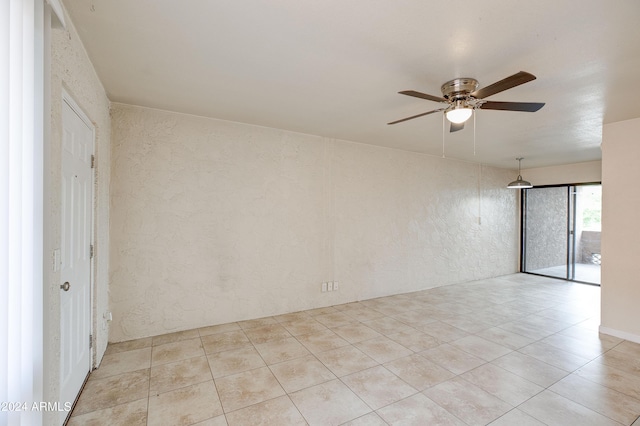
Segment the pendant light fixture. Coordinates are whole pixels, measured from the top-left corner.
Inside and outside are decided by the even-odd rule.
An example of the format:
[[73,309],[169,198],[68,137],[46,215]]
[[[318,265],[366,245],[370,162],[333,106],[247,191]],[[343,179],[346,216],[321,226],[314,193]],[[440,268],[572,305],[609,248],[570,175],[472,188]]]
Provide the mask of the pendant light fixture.
[[522,157],[519,157],[515,159],[519,162],[518,169],[518,175],[516,180],[508,184],[507,188],[514,189],[521,189],[532,188],[533,186],[530,182],[523,180],[521,176],[521,163]]

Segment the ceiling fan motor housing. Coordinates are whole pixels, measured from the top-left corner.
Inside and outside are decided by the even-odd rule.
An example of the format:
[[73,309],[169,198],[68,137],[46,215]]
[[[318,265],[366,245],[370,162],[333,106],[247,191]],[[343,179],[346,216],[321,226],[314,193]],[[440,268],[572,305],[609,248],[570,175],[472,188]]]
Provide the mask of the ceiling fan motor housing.
[[441,90],[443,94],[443,97],[451,101],[459,99],[465,99],[469,97],[472,92],[476,91],[479,85],[478,81],[472,78],[456,78],[458,79],[451,80],[445,83],[441,86]]

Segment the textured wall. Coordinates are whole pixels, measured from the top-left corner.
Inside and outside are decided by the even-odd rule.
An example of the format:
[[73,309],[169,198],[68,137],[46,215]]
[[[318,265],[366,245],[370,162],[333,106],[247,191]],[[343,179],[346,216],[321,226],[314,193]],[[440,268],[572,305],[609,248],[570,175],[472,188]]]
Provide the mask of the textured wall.
[[[119,341],[167,332],[306,309],[516,272],[517,262],[517,221],[516,192],[505,188],[513,172],[424,155],[271,129],[131,106],[116,104],[112,105],[111,272],[110,295],[114,318],[109,340]],[[338,280],[342,286],[338,292],[320,293],[321,281]]]
[[556,188],[535,188],[527,190],[526,233],[526,271],[533,272],[540,269],[567,264],[567,213],[567,187],[558,187]]
[[468,163],[408,152],[346,142],[336,142],[329,166],[334,177],[333,186],[334,248],[335,279],[343,282],[341,292],[346,293],[348,300],[359,300],[515,272],[517,259],[516,192],[505,188],[510,172]]
[[[108,330],[104,326],[102,315],[108,308],[109,248],[110,117],[109,112],[109,101],[70,19],[66,16],[67,29],[53,29],[51,36],[51,123],[50,156],[46,160],[51,174],[47,177],[51,211],[46,213],[50,219],[50,235],[51,247],[46,248],[49,253],[61,246],[61,218],[60,214],[61,200],[62,100],[63,87],[71,95],[95,126],[96,139],[95,144],[96,166],[94,235],[95,233],[95,262],[94,266],[93,311],[94,338],[96,350],[94,364],[99,364],[108,342]],[[60,334],[60,272],[52,272],[50,281],[45,284],[44,300],[48,310],[45,313],[46,340],[45,347],[47,358],[46,372],[48,388],[44,390],[48,401],[58,401]],[[59,414],[53,412],[45,414],[52,417],[47,419],[46,424],[54,424]]]

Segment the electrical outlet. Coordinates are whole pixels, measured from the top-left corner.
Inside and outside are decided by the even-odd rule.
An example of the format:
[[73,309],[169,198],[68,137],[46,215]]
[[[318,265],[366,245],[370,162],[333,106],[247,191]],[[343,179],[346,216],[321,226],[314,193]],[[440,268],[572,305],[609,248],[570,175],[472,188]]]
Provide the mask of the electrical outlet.
[[333,284],[333,291],[337,291],[339,288],[339,283],[338,281],[334,281]]
[[327,292],[327,282],[323,282],[321,285],[321,292]]
[[327,282],[327,290],[329,291],[333,291],[333,283],[331,282]]

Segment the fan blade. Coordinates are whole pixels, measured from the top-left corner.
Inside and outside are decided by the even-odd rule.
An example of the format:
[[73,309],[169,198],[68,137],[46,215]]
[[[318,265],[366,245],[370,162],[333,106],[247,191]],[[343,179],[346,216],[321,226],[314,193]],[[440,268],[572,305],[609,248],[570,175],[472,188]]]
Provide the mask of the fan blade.
[[475,91],[470,95],[478,99],[483,99],[490,96],[525,83],[536,79],[535,75],[522,71],[506,78],[488,86]]
[[434,110],[424,113],[405,118],[395,121],[386,124],[391,125],[406,121],[416,118],[431,114],[437,112],[443,111],[445,109],[444,108],[440,109]]
[[415,91],[410,90],[406,91],[402,91],[397,93],[401,94],[419,98],[433,101],[438,102],[447,102],[447,100],[441,97],[430,95]]
[[512,111],[531,112],[535,112],[542,108],[546,103],[524,102],[501,102],[487,101],[480,106],[481,109],[486,110],[499,110]]
[[450,133],[456,132],[463,129],[464,127],[464,122],[462,123],[455,123],[451,122],[450,129]]

